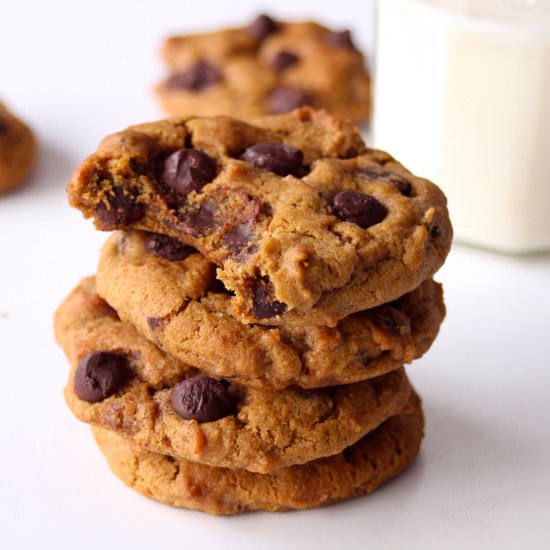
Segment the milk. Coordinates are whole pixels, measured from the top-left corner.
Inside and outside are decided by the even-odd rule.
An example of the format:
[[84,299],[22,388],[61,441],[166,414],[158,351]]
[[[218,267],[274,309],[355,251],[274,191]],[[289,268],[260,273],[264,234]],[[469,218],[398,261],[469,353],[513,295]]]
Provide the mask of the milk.
[[550,0],[484,0],[472,1],[446,0],[379,0],[377,4],[377,37],[373,132],[373,145],[388,151],[414,172],[438,183],[447,195],[456,238],[462,241],[511,253],[519,253],[550,249]]

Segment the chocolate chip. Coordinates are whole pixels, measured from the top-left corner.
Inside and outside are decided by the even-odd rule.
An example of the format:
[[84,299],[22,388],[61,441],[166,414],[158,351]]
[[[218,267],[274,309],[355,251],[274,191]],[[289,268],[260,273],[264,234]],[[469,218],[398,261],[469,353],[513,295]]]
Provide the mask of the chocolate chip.
[[198,211],[185,213],[184,215],[179,218],[185,232],[192,236],[198,236],[205,233],[209,229],[215,226],[215,219],[213,211],[206,205],[201,205]]
[[412,188],[411,183],[403,178],[399,176],[391,176],[389,179],[390,183],[392,183],[401,194],[405,196],[411,196]]
[[256,18],[247,28],[248,33],[256,40],[260,42],[264,40],[268,36],[278,31],[279,29],[279,24],[267,15],[263,14],[256,17]]
[[158,329],[162,330],[164,327],[164,321],[162,317],[147,317],[146,321],[150,329],[154,331]]
[[333,31],[329,31],[326,36],[326,42],[332,46],[353,50],[356,50],[355,46],[353,43],[351,33],[348,29],[340,32]]
[[204,60],[200,60],[188,69],[173,74],[166,80],[164,85],[168,89],[183,89],[195,92],[198,92],[216,83],[222,79],[222,73],[216,66]]
[[127,376],[127,359],[122,355],[110,352],[93,352],[82,359],[77,366],[74,378],[74,388],[76,393],[79,398],[88,402],[93,403],[99,402],[113,394],[121,387]]
[[431,228],[430,233],[431,237],[433,238],[437,238],[441,236],[441,229],[436,225],[435,225]]
[[273,300],[269,288],[269,283],[265,278],[261,278],[254,281],[252,285],[253,309],[254,316],[260,319],[270,318],[284,314],[287,308],[286,304],[277,300]]
[[235,226],[224,235],[223,240],[225,246],[237,254],[247,248],[250,242],[251,232],[250,224],[246,223]]
[[241,159],[259,168],[271,171],[279,175],[284,176],[291,174],[297,174],[302,166],[303,154],[301,150],[293,147],[271,142],[264,142],[253,145],[247,148],[241,156]]
[[181,417],[187,420],[196,420],[199,422],[210,422],[236,413],[236,400],[228,391],[227,383],[205,376],[197,376],[187,379],[177,385],[172,392],[171,400],[172,406],[177,414]]
[[276,72],[281,72],[294,65],[299,61],[299,57],[297,55],[287,51],[279,51],[272,61],[271,65]]
[[154,233],[149,233],[144,240],[144,249],[148,252],[156,256],[173,261],[179,261],[183,260],[197,251],[194,248],[184,244],[177,240],[168,236]]
[[269,98],[269,107],[271,112],[275,114],[280,114],[288,112],[296,108],[309,105],[313,105],[314,101],[310,93],[302,89],[286,86],[280,86],[273,90]]
[[260,205],[256,199],[248,194],[240,191],[230,191],[234,207],[227,217],[226,215],[225,224],[226,231],[223,237],[223,243],[229,250],[234,257],[241,256],[246,253],[250,253],[256,246],[254,241],[255,231],[255,227],[260,211]]
[[144,206],[138,202],[136,198],[129,190],[118,187],[115,187],[111,196],[107,199],[107,203],[101,201],[97,206],[96,210],[97,216],[101,222],[103,229],[113,229],[120,226],[124,226],[140,220],[144,214]]
[[7,132],[9,128],[9,125],[6,119],[0,116],[0,134]]
[[162,181],[170,190],[174,191],[180,195],[185,196],[194,191],[200,191],[204,185],[212,181],[216,176],[216,161],[204,152],[196,149],[179,149],[167,157],[164,162]]
[[235,252],[239,252],[248,246],[250,239],[250,229],[248,224],[242,224],[234,227],[227,232],[224,236],[223,241],[226,246]]
[[347,190],[339,193],[334,197],[331,212],[342,220],[352,222],[365,229],[382,221],[387,214],[387,210],[385,206],[374,197],[370,195],[356,191]]
[[362,167],[356,171],[360,175],[366,175],[368,178],[377,180],[384,179],[393,184],[400,193],[405,196],[411,196],[412,191],[412,187],[410,182],[400,175],[396,173],[386,171],[382,172],[378,172],[368,167]]
[[383,172],[380,176],[390,182],[402,195],[411,197],[412,188],[411,183],[403,177],[398,174],[391,172]]

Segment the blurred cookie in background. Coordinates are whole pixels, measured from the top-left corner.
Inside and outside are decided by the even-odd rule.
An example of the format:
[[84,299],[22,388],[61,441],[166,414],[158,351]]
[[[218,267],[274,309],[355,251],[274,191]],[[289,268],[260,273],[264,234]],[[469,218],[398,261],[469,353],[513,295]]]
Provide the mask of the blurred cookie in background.
[[17,187],[24,182],[30,171],[34,163],[36,155],[36,142],[33,134],[29,127],[7,109],[4,104],[0,102],[0,194],[7,192]]
[[350,31],[334,31],[314,22],[289,23],[275,20],[266,15],[260,15],[247,26],[202,34],[168,37],[163,46],[162,53],[170,75],[156,87],[157,95],[165,111],[173,116],[190,114],[202,116],[226,114],[244,119],[269,114],[281,114],[306,105],[325,109],[335,116],[350,119],[357,124],[367,122],[370,114],[370,79],[363,54],[354,46]]

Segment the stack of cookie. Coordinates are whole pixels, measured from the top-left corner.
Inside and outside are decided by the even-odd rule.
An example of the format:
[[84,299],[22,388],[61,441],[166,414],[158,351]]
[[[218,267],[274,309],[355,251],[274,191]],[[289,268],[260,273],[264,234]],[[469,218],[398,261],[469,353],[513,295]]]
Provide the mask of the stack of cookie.
[[430,349],[444,316],[441,286],[430,279],[448,254],[452,232],[443,194],[435,185],[410,173],[386,153],[366,148],[356,128],[319,111],[303,108],[287,114],[262,118],[248,124],[228,117],[179,118],[135,126],[105,139],[74,175],[68,187],[70,202],[104,230],[116,230],[103,246],[97,276],[83,280],[55,314],[56,335],[72,366],[65,399],[76,417],[93,425],[95,437],[115,474],[139,492],[172,505],[225,515],[255,509],[270,510],[309,508],[368,493],[403,470],[417,455],[424,428],[419,400],[402,367]]

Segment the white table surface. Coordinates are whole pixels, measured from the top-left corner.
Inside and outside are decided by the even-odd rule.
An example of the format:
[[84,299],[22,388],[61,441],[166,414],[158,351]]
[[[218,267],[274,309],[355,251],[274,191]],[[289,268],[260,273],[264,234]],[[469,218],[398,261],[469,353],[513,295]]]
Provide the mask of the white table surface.
[[[95,270],[98,250],[105,237],[66,205],[64,186],[72,170],[104,135],[132,123],[160,117],[150,93],[151,83],[163,72],[156,53],[162,36],[168,32],[246,20],[260,8],[252,2],[67,2],[19,2],[1,3],[0,32],[0,95],[32,124],[40,139],[40,161],[27,187],[0,200],[0,354],[2,436],[0,440],[0,548],[9,549],[207,548],[248,549],[462,548],[535,549],[550,548],[550,255],[518,259],[456,246],[438,277],[445,285],[448,315],[439,338],[428,355],[410,368],[410,376],[424,400],[427,417],[427,434],[419,460],[408,472],[373,495],[321,510],[282,514],[250,514],[234,518],[218,518],[159,505],[127,489],[109,471],[86,426],[76,421],[63,402],[62,391],[69,366],[52,338],[52,312],[79,279]],[[372,48],[370,2],[358,11],[356,1],[332,2],[262,2],[263,8],[288,17],[312,14],[339,27],[352,26],[361,45]]]

